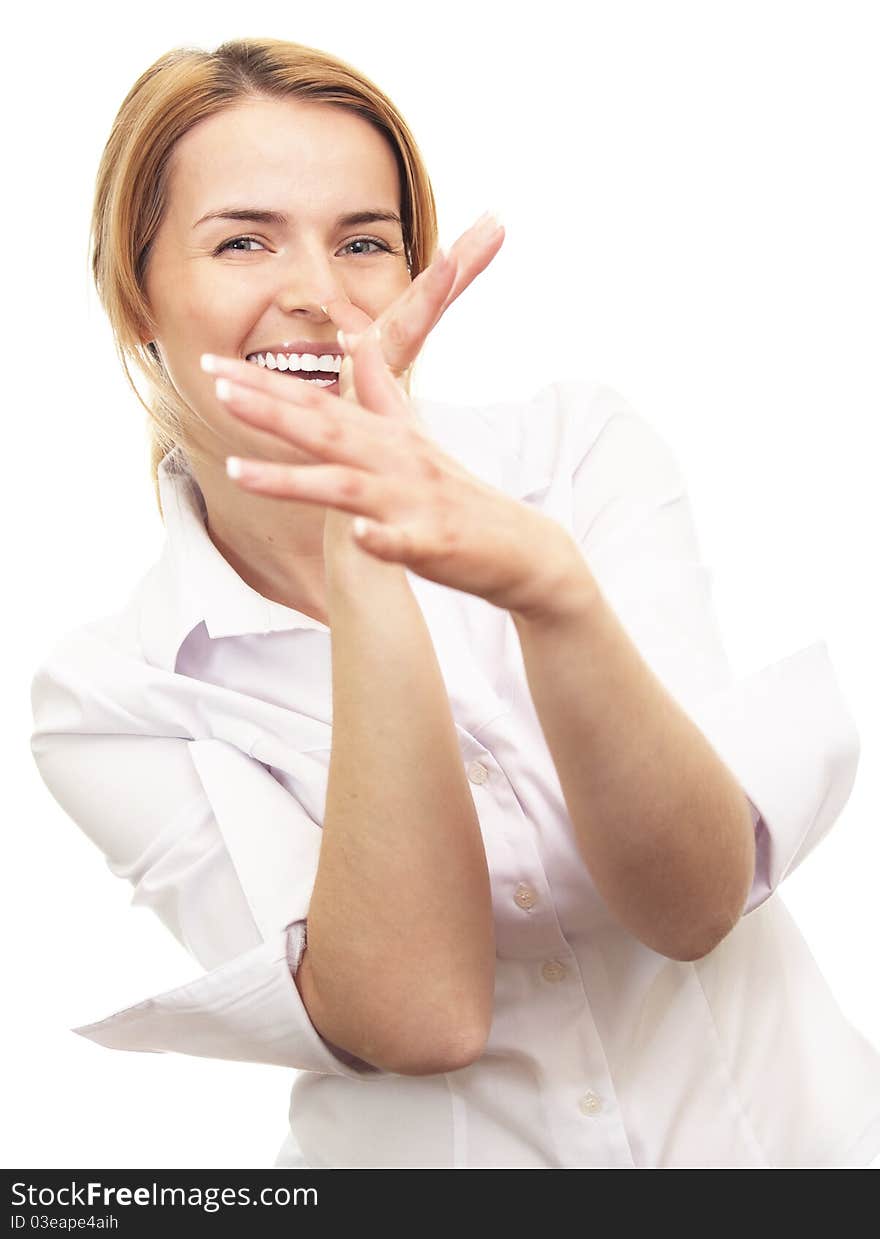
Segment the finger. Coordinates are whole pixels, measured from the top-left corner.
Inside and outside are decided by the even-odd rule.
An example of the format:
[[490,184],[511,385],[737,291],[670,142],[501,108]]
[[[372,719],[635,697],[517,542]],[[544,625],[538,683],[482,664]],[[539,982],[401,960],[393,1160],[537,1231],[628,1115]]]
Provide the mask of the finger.
[[350,360],[355,399],[359,405],[380,415],[397,420],[408,420],[410,416],[410,400],[387,367],[383,344],[384,330],[380,331],[377,321],[374,327],[352,341],[344,337],[351,348],[342,365],[342,370],[346,369],[346,361]]
[[432,263],[413,280],[408,289],[375,320],[381,328],[384,355],[388,365],[399,374],[406,370],[418,355],[447,298],[456,276],[456,260],[440,249]]
[[[431,265],[418,275],[410,287],[377,321],[381,323],[386,358],[391,366],[401,372],[415,360],[429,334],[449,306],[491,262],[503,244],[505,234],[503,227],[493,215],[487,214],[468,229],[454,244],[446,255],[440,250]],[[453,271],[451,281],[449,277],[450,265]]]
[[[504,230],[494,215],[487,213],[459,237],[447,254],[440,249],[431,264],[414,279],[408,289],[375,320],[381,327],[385,360],[397,378],[401,377],[418,355],[428,335],[448,307],[490,263],[504,242]],[[322,308],[344,332],[363,332],[370,323],[369,317],[344,296],[329,300]],[[341,375],[340,392],[344,389]]]
[[[343,333],[352,336],[360,335],[376,322],[344,296],[329,299],[326,304],[322,304],[321,308],[331,319]],[[357,400],[352,377],[352,360],[344,354],[339,379],[339,393],[344,399]],[[395,379],[402,380],[406,371],[391,366]]]
[[453,252],[459,252],[463,247],[478,243],[485,238],[493,235],[500,229],[504,227],[497,211],[486,211],[469,228],[464,231],[451,248]]
[[381,522],[388,506],[388,484],[375,475],[336,464],[298,466],[277,462],[230,456],[227,460],[227,473],[240,488],[272,497],[328,506],[352,513],[369,513],[371,518]]
[[295,390],[301,403],[305,398],[302,388],[311,393],[317,398],[321,396],[328,398],[323,389],[287,371],[272,369],[238,358],[222,355],[205,353],[200,358],[201,368],[216,378],[224,377],[238,384],[250,387],[281,399],[287,399]]
[[275,437],[277,446],[268,453],[273,456],[282,445],[292,445],[317,460],[333,461],[376,472],[400,466],[400,457],[397,441],[389,423],[370,417],[369,413],[298,380],[289,384],[290,393],[286,399],[280,399],[250,387],[239,386],[228,380],[218,380],[218,397],[230,414],[264,434]]
[[352,523],[352,534],[358,545],[378,558],[388,562],[405,563],[413,553],[413,540],[408,530],[392,524],[369,520],[359,514]]
[[494,259],[503,244],[505,237],[504,227],[493,219],[491,223],[464,235],[455,243],[450,252],[456,257],[457,267],[455,282],[437,316],[437,321],[452,303]]
[[448,252],[448,258],[456,263],[453,281],[442,297],[430,306],[430,314],[425,314],[422,326],[425,338],[452,303],[489,264],[500,249],[505,237],[504,229],[495,215],[487,213],[459,237]]
[[351,354],[347,351],[343,353],[339,375],[339,382],[340,398],[357,404],[357,396],[353,379],[353,362]]
[[367,313],[353,303],[346,295],[331,297],[321,308],[336,326],[344,332],[358,334],[366,330],[373,321]]

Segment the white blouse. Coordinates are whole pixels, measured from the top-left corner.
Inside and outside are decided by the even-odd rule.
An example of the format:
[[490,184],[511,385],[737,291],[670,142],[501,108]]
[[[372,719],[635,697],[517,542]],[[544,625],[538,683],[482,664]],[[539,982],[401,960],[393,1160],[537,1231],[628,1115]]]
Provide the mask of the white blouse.
[[671,960],[644,945],[611,917],[579,852],[557,775],[529,691],[516,631],[507,611],[406,571],[435,643],[479,820],[491,881],[497,953],[494,1015],[486,1052],[467,1068],[417,1078],[375,1068],[325,1041],[312,1025],[293,978],[302,950],[320,845],[332,735],[330,632],[325,624],[263,597],[237,575],[206,534],[204,499],[178,447],[159,466],[167,536],[162,553],[119,612],[81,625],[57,642],[32,679],[33,755],[53,798],[102,850],[111,872],[133,884],[132,903],[150,906],[201,966],[195,979],[72,1031],[110,1048],[270,1063],[293,1069],[289,1133],[274,1164],[280,1168],[863,1168],[880,1152],[880,1054],[843,1015],[777,888],[834,826],[854,786],[861,742],[822,641],[737,681],[723,647],[681,470],[664,439],[607,385],[554,381],[524,402],[469,408],[416,399],[417,412],[439,444],[483,480],[552,516],[575,537],[604,593],[644,657],[736,776],[754,808],[758,865],[744,916],[712,953],[691,963]]

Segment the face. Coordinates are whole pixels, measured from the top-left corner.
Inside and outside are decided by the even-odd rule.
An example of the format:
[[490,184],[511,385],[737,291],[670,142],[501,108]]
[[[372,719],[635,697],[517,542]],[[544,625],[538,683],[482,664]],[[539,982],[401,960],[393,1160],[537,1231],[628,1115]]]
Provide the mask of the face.
[[[331,297],[344,296],[374,319],[410,284],[400,222],[384,220],[340,222],[342,216],[378,211],[400,215],[400,189],[396,161],[388,144],[367,121],[337,107],[292,100],[251,100],[199,123],[177,143],[172,156],[166,213],[147,259],[146,294],[157,324],[155,342],[176,391],[206,422],[193,422],[186,444],[225,472],[225,455],[270,456],[294,464],[302,454],[233,418],[216,398],[213,378],[200,369],[199,356],[206,351],[240,358],[305,339],[337,352],[336,326],[320,308]],[[285,216],[285,221],[202,219],[208,213],[253,207]]]

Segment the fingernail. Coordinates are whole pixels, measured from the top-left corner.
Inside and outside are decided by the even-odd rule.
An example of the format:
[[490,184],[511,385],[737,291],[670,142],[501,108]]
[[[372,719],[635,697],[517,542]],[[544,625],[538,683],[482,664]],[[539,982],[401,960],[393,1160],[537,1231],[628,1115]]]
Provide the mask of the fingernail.
[[226,467],[227,475],[231,478],[239,478],[242,474],[242,463],[239,457],[229,455],[226,459]]
[[494,228],[502,226],[503,222],[502,217],[500,212],[496,210],[491,211],[486,213],[487,222]]
[[210,373],[214,373],[218,370],[217,357],[209,353],[203,353],[200,358],[200,364],[202,369]]
[[341,347],[350,353],[356,348],[363,337],[368,336],[377,341],[381,340],[381,327],[375,322],[359,333],[343,333],[340,329],[337,333],[337,339]]

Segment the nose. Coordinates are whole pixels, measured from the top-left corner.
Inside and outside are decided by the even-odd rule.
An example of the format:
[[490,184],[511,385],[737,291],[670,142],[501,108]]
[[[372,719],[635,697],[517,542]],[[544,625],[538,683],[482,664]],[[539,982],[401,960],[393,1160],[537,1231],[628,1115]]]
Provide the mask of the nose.
[[330,300],[343,294],[338,278],[333,271],[330,258],[324,254],[301,247],[297,254],[291,256],[279,288],[278,301],[280,308],[287,314],[327,317],[326,311],[322,309]]

